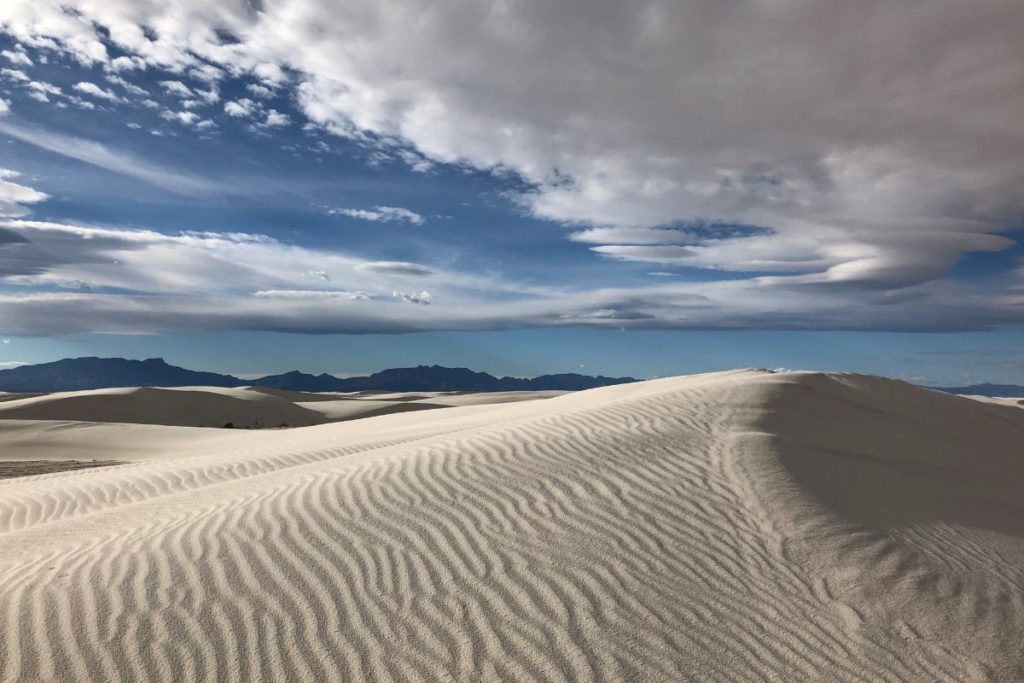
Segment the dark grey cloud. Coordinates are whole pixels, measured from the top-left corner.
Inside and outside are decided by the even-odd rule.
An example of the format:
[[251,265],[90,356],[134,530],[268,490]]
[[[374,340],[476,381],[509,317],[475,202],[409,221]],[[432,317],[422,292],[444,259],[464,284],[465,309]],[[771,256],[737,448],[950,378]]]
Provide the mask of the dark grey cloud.
[[358,271],[394,275],[420,277],[430,276],[432,273],[431,269],[415,263],[396,261],[374,261],[359,264],[355,266]]

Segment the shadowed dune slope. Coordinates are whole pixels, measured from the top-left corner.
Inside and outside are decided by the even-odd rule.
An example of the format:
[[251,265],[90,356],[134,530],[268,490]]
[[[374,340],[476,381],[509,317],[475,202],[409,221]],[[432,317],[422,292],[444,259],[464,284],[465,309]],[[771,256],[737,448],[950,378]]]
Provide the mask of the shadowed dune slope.
[[239,427],[276,426],[285,423],[292,426],[309,426],[327,421],[323,416],[273,394],[244,389],[198,388],[144,388],[108,389],[55,393],[0,403],[0,419],[41,420],[66,420],[90,422],[115,422],[180,426],[221,427],[229,422]]
[[267,434],[267,439],[228,442],[198,457],[177,441],[163,459],[0,482],[0,680],[667,680],[1010,681],[1024,679],[1024,454],[1024,411],[869,377],[751,370],[667,379],[592,390],[540,401],[411,413]]

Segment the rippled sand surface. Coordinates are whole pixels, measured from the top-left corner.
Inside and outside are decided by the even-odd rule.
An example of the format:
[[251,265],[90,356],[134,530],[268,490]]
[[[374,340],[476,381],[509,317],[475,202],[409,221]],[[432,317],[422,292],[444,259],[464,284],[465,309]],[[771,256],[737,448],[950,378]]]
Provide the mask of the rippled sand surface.
[[[125,451],[147,449],[138,462],[0,481],[0,680],[272,680],[943,681],[1024,680],[1024,409],[946,395],[875,377],[749,370],[651,381],[523,402],[417,411],[291,430],[237,433],[185,428],[106,424],[90,433]],[[46,437],[60,449],[65,432],[96,452],[84,427],[12,422],[23,440]]]

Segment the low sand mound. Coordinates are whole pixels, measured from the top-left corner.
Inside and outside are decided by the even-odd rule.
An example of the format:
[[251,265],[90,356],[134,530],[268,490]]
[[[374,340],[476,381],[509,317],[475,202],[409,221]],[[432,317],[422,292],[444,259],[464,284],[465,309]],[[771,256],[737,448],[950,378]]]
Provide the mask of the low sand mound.
[[297,404],[319,414],[327,421],[341,421],[359,419],[397,413],[427,410],[447,407],[438,404],[415,401],[360,399],[342,399],[330,401],[320,401]]
[[417,402],[432,404],[438,406],[461,406],[508,403],[529,400],[551,398],[569,393],[564,391],[511,391],[509,392],[486,392],[442,393],[418,399]]
[[125,388],[55,393],[0,403],[0,419],[39,420],[59,420],[216,427],[222,427],[229,423],[236,427],[306,426],[325,422],[323,416],[275,395],[243,389],[204,388]]
[[0,420],[47,420],[164,425],[175,426],[252,428],[297,427],[430,409],[518,402],[552,397],[565,392],[514,392],[423,395],[406,393],[367,395],[321,394],[254,387],[227,388],[215,387],[175,387],[171,388],[120,388],[32,395],[0,395]]
[[1011,681],[1024,679],[1024,486],[1024,411],[861,376],[741,371],[608,387],[541,401],[395,415],[296,430],[248,434],[201,456],[172,457],[190,450],[179,440],[163,460],[0,481],[0,620],[0,677],[4,680],[690,680]]

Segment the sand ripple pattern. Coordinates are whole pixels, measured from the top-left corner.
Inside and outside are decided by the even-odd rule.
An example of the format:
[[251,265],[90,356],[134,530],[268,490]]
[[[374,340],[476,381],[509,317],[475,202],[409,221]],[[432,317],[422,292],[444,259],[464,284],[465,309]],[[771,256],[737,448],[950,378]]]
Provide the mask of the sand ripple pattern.
[[[759,421],[779,392],[776,375],[740,372],[651,382],[502,407],[481,416],[334,443],[328,426],[293,450],[281,447],[31,478],[0,485],[0,620],[0,676],[3,680],[432,681],[747,681],[763,680],[922,681],[1007,680],[1022,670],[1019,653],[994,641],[964,643],[921,627],[915,610],[941,609],[942,603],[927,583],[899,586],[898,599],[909,602],[902,621],[890,618],[867,601],[849,604],[833,578],[866,572],[860,565],[804,547],[846,522],[791,485]],[[1019,569],[1020,538],[1002,535],[997,545],[961,526],[908,529],[906,537],[863,526],[844,530],[844,541],[914,561],[945,577],[960,577],[980,620],[995,623],[1021,643],[1024,587]],[[963,559],[931,558],[929,534],[964,548]],[[777,510],[799,504],[809,517],[797,520]],[[1002,559],[991,572],[977,568],[996,555]]]

